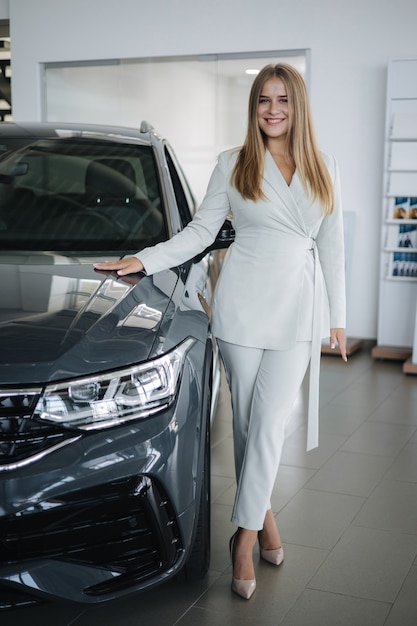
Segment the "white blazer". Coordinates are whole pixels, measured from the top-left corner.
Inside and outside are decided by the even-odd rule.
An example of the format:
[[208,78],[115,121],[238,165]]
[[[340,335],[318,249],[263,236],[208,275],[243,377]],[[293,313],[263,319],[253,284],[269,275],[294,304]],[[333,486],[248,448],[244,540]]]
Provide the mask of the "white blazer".
[[192,222],[172,239],[136,253],[149,275],[182,263],[199,253],[211,244],[230,211],[236,236],[226,255],[215,291],[212,315],[212,332],[215,337],[239,345],[269,349],[289,349],[299,340],[312,340],[312,358],[310,372],[310,387],[308,449],[318,446],[318,401],[319,367],[321,339],[329,336],[330,328],[345,328],[345,273],[343,223],[338,169],[335,159],[322,154],[334,185],[335,201],[333,213],[329,216],[323,216],[320,204],[312,201],[306,194],[296,171],[290,185],[286,183],[271,154],[266,150],[262,189],[267,199],[255,202],[243,199],[239,192],[230,184],[230,177],[239,150],[235,149],[221,154],[211,177],[206,195]]

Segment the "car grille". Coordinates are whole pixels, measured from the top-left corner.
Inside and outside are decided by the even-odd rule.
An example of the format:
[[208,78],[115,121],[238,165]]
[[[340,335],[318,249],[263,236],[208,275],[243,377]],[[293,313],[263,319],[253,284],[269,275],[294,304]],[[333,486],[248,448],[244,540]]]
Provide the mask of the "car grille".
[[0,586],[0,611],[21,608],[26,608],[46,602],[43,599],[30,595],[24,591],[8,586]]
[[74,438],[74,434],[61,428],[34,420],[33,415],[42,390],[38,388],[23,390],[0,390],[0,469],[7,469],[7,466],[13,466],[31,458],[37,458],[48,450],[53,449]]
[[0,565],[12,565],[27,560],[53,559],[98,567],[109,571],[109,580],[87,589],[83,593],[97,596],[123,589],[161,573],[174,565],[182,551],[179,532],[174,513],[161,487],[149,477],[143,476],[120,480],[107,484],[66,494],[55,499],[36,503],[33,509],[0,519]]

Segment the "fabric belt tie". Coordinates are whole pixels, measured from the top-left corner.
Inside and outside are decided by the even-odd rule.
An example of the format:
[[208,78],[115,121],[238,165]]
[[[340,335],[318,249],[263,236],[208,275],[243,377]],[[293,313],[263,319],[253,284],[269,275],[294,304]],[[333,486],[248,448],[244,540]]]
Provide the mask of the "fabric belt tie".
[[312,348],[310,366],[309,395],[308,408],[307,445],[307,452],[319,446],[319,388],[320,366],[321,349],[320,314],[320,291],[322,286],[320,269],[321,269],[317,246],[314,238],[310,238],[310,246],[308,249],[312,251],[314,258],[314,292],[313,315],[312,342]]

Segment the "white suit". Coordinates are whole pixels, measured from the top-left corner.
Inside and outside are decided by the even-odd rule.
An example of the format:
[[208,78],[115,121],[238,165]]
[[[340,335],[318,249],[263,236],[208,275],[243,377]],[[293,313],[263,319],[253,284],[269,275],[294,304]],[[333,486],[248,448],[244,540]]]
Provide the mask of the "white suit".
[[323,216],[320,205],[307,197],[296,171],[290,185],[286,183],[271,154],[266,150],[264,175],[262,187],[266,199],[255,202],[244,199],[229,182],[237,154],[237,149],[221,154],[211,177],[206,195],[192,222],[173,239],[137,253],[148,274],[177,265],[191,258],[211,244],[229,212],[232,212],[236,238],[227,253],[215,292],[212,319],[212,335],[226,342],[242,346],[279,350],[289,350],[299,341],[312,341],[312,349],[307,450],[318,446],[318,396],[320,351],[321,339],[329,336],[330,327],[345,328],[345,302],[343,220],[340,196],[338,168],[334,158],[322,155],[334,184],[335,202],[333,213],[329,216]]

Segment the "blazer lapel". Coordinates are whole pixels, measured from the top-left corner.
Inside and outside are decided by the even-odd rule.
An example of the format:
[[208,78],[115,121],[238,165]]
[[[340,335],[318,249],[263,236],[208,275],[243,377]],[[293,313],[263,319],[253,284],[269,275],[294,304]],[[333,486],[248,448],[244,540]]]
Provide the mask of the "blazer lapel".
[[287,212],[288,219],[295,225],[302,229],[303,233],[306,231],[303,216],[296,200],[300,196],[305,194],[296,171],[289,187],[286,182],[269,151],[270,150],[266,150],[265,156],[264,179],[266,196],[272,200],[273,194],[278,195],[284,205]]

